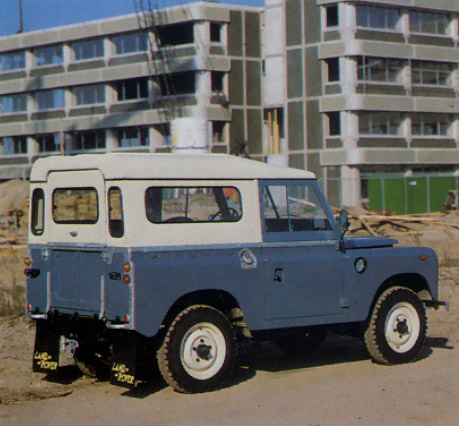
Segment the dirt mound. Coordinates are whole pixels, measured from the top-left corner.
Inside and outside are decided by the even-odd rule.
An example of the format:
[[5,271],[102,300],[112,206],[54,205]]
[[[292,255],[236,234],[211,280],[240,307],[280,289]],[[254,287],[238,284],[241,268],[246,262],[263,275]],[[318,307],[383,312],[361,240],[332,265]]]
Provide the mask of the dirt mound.
[[29,192],[29,182],[21,180],[10,180],[0,185],[0,216],[7,216],[10,211],[17,210],[26,210],[28,202]]

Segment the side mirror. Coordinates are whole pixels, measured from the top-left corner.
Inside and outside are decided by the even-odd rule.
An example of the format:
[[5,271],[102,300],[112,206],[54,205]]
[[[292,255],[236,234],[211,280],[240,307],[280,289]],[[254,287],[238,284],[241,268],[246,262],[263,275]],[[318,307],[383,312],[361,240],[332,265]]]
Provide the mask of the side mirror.
[[348,229],[350,225],[349,220],[349,216],[347,211],[345,210],[344,210],[340,212],[339,221],[339,225],[341,230],[344,235]]

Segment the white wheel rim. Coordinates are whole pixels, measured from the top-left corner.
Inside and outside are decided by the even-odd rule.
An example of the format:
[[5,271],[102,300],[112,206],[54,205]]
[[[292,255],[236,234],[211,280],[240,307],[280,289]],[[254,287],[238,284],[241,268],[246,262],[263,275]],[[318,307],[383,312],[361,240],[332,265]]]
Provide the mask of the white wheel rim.
[[392,350],[399,353],[405,353],[412,349],[416,343],[420,334],[420,321],[419,316],[415,308],[410,303],[402,302],[393,306],[386,319],[385,326],[385,337]]
[[181,363],[188,374],[194,378],[200,380],[206,380],[216,375],[220,370],[225,360],[226,352],[226,343],[223,334],[218,327],[210,323],[199,323],[190,328],[184,337],[181,344],[180,353]]

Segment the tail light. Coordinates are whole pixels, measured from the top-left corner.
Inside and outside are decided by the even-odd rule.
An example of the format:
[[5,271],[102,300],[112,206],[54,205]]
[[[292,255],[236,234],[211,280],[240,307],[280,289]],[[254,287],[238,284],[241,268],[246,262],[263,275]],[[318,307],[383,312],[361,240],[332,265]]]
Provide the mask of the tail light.
[[25,265],[28,267],[32,264],[32,259],[30,257],[26,257],[24,260]]
[[128,262],[127,262],[123,264],[123,270],[125,273],[125,275],[123,277],[123,281],[125,284],[129,284],[131,282],[131,278],[129,274],[132,268],[130,263]]

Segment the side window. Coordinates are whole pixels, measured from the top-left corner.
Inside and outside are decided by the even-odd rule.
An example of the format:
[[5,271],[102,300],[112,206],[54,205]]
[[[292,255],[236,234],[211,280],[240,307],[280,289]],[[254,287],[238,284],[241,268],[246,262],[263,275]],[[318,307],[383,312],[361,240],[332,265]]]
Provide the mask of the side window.
[[242,216],[242,205],[240,193],[236,188],[232,187],[151,187],[147,189],[145,197],[147,218],[151,222],[157,224],[161,223],[224,222],[235,222],[240,220]]
[[95,224],[98,220],[98,201],[97,190],[94,188],[59,188],[54,190],[53,195],[53,218],[55,223],[62,224]]
[[314,187],[305,185],[270,185],[263,188],[263,206],[266,232],[295,232],[318,231],[330,231],[331,227],[325,212],[315,191]]
[[31,226],[31,230],[34,235],[38,236],[43,234],[44,230],[44,192],[42,188],[38,188],[33,191],[32,197],[32,201]]
[[111,187],[108,192],[109,221],[109,229],[110,235],[114,238],[120,238],[124,236],[124,226],[123,211],[122,194],[120,188],[116,187]]

